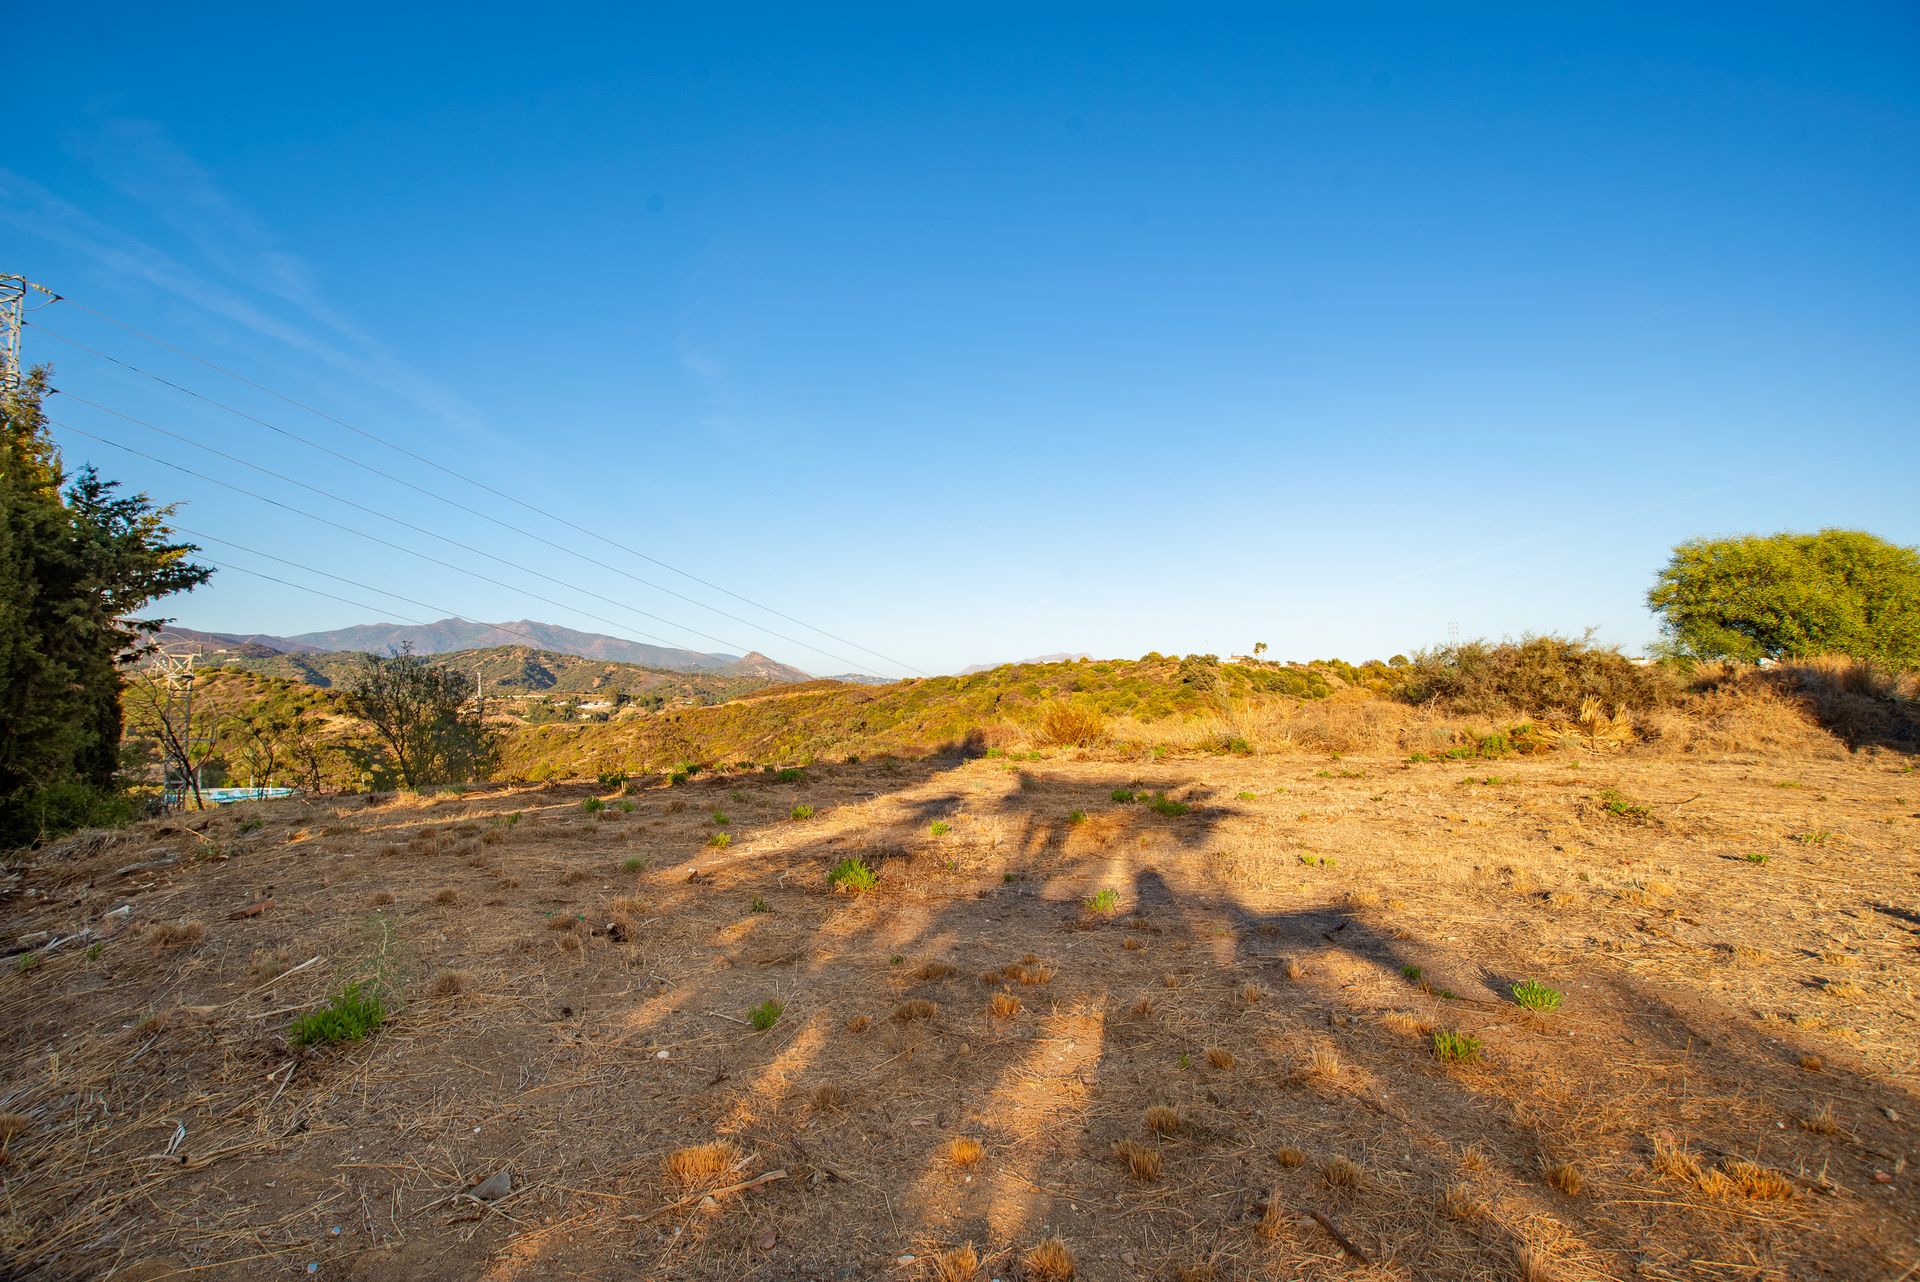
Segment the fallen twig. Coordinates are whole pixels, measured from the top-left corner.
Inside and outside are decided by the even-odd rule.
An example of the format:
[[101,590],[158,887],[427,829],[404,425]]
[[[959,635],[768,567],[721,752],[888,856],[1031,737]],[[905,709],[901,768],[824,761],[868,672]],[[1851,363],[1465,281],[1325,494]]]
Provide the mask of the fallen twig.
[[620,1217],[624,1221],[645,1221],[680,1207],[694,1204],[705,1198],[715,1198],[749,1190],[773,1182],[787,1178],[788,1172],[784,1169],[776,1169],[746,1181],[716,1189],[699,1191],[665,1204],[646,1213]]
[[1336,1242],[1342,1249],[1362,1264],[1371,1265],[1373,1262],[1370,1257],[1340,1231],[1328,1217],[1316,1209],[1309,1208],[1304,1212],[1323,1228]]

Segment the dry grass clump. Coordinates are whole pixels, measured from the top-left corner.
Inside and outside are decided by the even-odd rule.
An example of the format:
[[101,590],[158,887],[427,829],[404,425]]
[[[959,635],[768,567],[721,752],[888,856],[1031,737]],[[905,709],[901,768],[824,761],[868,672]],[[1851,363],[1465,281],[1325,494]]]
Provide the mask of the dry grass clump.
[[1030,955],[1022,962],[1009,964],[1001,969],[1000,974],[1001,978],[1028,986],[1035,986],[1050,983],[1055,974],[1054,968]]
[[947,1158],[953,1165],[961,1167],[971,1166],[979,1162],[984,1156],[984,1146],[976,1139],[965,1136],[953,1137],[947,1146]]
[[667,1174],[683,1186],[691,1186],[711,1180],[733,1168],[740,1159],[739,1151],[733,1143],[724,1140],[679,1149],[670,1154],[666,1160]]
[[556,914],[546,919],[546,928],[553,931],[576,931],[580,923],[576,918],[570,915],[562,914]]
[[1819,1107],[1800,1120],[1801,1127],[1812,1134],[1831,1135],[1838,1133],[1839,1128],[1831,1102],[1823,1102]]
[[898,1004],[893,1011],[893,1019],[902,1022],[912,1022],[932,1019],[939,1011],[938,1003],[925,999],[909,999]]
[[994,1015],[1001,1018],[1010,1018],[1020,1013],[1023,1008],[1022,1000],[1008,991],[995,993],[990,1004]]
[[1161,1159],[1158,1151],[1130,1139],[1123,1139],[1115,1144],[1112,1149],[1113,1156],[1126,1167],[1133,1178],[1142,1182],[1150,1182],[1157,1179],[1161,1172]]
[[916,973],[918,979],[927,982],[944,980],[958,973],[958,968],[943,961],[929,961],[921,964]]
[[1306,1160],[1306,1155],[1302,1149],[1292,1145],[1282,1145],[1276,1150],[1275,1157],[1280,1165],[1287,1168],[1296,1168],[1304,1164]]
[[1046,747],[1088,746],[1099,741],[1106,732],[1106,719],[1098,710],[1057,699],[1042,707],[1038,720],[1038,741]]
[[431,898],[434,904],[449,905],[459,902],[459,891],[453,887],[442,887],[435,891]]
[[821,1113],[836,1113],[844,1111],[849,1099],[848,1092],[837,1083],[822,1083],[811,1095],[811,1107],[813,1111]]
[[1252,1006],[1257,1004],[1265,997],[1265,989],[1256,982],[1249,981],[1242,985],[1237,994],[1239,1001],[1246,1006]]
[[1175,1282],[1216,1282],[1218,1274],[1212,1261],[1203,1260],[1177,1266],[1174,1274]]
[[562,952],[578,952],[582,947],[581,937],[575,932],[570,932],[558,935],[555,941]]
[[1183,1120],[1178,1110],[1172,1107],[1163,1105],[1156,1105],[1147,1109],[1144,1118],[1147,1129],[1157,1135],[1170,1136],[1179,1132],[1183,1124]]
[[1061,1238],[1053,1237],[1040,1242],[1026,1252],[1022,1260],[1025,1277],[1032,1282],[1072,1282],[1078,1264],[1073,1254]]
[[391,905],[395,902],[395,895],[390,891],[379,891],[370,895],[366,902],[368,907],[379,907]]
[[204,940],[206,933],[205,925],[192,919],[154,924],[149,930],[149,937],[161,947],[183,947],[197,945]]
[[1284,973],[1287,979],[1296,983],[1302,981],[1309,973],[1308,969],[1305,964],[1298,959],[1289,957],[1284,964]]
[[1234,1055],[1224,1047],[1216,1046],[1209,1046],[1205,1053],[1207,1061],[1212,1067],[1224,1071],[1230,1071],[1235,1067],[1236,1061]]
[[436,998],[450,998],[464,994],[470,989],[471,978],[464,972],[453,970],[445,970],[438,973],[429,985],[429,995]]
[[851,1033],[862,1033],[871,1025],[871,1018],[863,1013],[852,1017],[846,1021],[845,1028]]
[[1550,1161],[1543,1165],[1543,1178],[1549,1185],[1568,1197],[1577,1197],[1582,1192],[1584,1181],[1582,1174],[1573,1164],[1563,1161]]
[[1148,1018],[1153,1013],[1154,1003],[1151,995],[1141,995],[1131,1006],[1128,1013],[1130,1018],[1137,1020]]
[[1358,1189],[1364,1182],[1364,1170],[1359,1164],[1342,1155],[1337,1155],[1328,1161],[1322,1171],[1323,1178],[1329,1187],[1341,1189]]
[[1519,1282],[1556,1282],[1556,1276],[1550,1256],[1544,1247],[1533,1243],[1520,1243],[1515,1246],[1515,1264]]
[[968,1242],[959,1247],[936,1253],[929,1258],[929,1273],[935,1282],[972,1282],[978,1273],[980,1262],[978,1254],[972,1243]]
[[1276,1187],[1271,1189],[1265,1203],[1262,1216],[1255,1228],[1256,1235],[1266,1242],[1273,1242],[1285,1235],[1289,1218],[1282,1199],[1281,1189]]
[[1139,939],[1129,936],[1123,940],[1122,945],[1123,949],[1129,951],[1138,951],[1143,949],[1144,945]]
[[1655,1135],[1652,1142],[1653,1146],[1652,1165],[1657,1173],[1679,1182],[1690,1183],[1699,1179],[1703,1170],[1697,1158],[1684,1143],[1669,1136]]
[[1779,1171],[1744,1159],[1736,1159],[1723,1163],[1720,1169],[1732,1191],[1752,1200],[1790,1200],[1794,1195],[1794,1189],[1790,1180]]
[[1487,1213],[1486,1204],[1477,1197],[1469,1185],[1459,1182],[1448,1184],[1443,1193],[1440,1204],[1442,1212],[1449,1218],[1462,1223],[1483,1219]]
[[263,982],[274,978],[283,973],[291,961],[291,953],[284,947],[254,949],[249,959],[248,977],[256,982]]
[[1315,1045],[1296,1070],[1296,1076],[1304,1080],[1334,1081],[1340,1078],[1345,1068],[1337,1052],[1330,1044]]
[[0,1113],[0,1146],[10,1143],[13,1139],[27,1131],[32,1125],[31,1119],[23,1115],[14,1113]]

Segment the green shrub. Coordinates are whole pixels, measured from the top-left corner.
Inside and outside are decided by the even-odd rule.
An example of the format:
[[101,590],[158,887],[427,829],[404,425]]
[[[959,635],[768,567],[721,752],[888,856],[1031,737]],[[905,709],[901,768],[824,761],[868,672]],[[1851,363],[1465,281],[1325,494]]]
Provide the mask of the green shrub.
[[1119,902],[1118,892],[1111,888],[1105,888],[1090,897],[1086,904],[1090,911],[1099,914],[1111,914],[1117,910]]
[[1085,811],[1080,809],[1075,809],[1070,811],[1067,817],[1069,823],[1075,825],[1085,822],[1087,817]]
[[1555,1010],[1560,1006],[1563,994],[1557,990],[1531,979],[1511,984],[1510,990],[1516,1002],[1523,1007],[1531,1010],[1543,1012]]
[[766,900],[760,896],[756,895],[751,898],[749,906],[749,911],[755,913],[763,913],[769,911],[769,906]]
[[630,857],[623,862],[623,870],[629,873],[638,873],[647,869],[648,861],[643,857]]
[[1122,804],[1131,804],[1139,799],[1139,795],[1129,789],[1116,789],[1111,794],[1111,801]]
[[951,829],[949,824],[944,821],[936,820],[931,823],[929,828],[931,835],[938,837],[946,835]]
[[1635,803],[1614,789],[1605,789],[1597,796],[1602,808],[1611,814],[1637,822],[1645,821],[1652,815],[1649,807]]
[[1758,865],[1762,865],[1770,861],[1770,857],[1768,854],[1760,852],[1748,852],[1743,857],[1747,862]]
[[1433,1052],[1442,1062],[1454,1064],[1471,1062],[1478,1059],[1482,1048],[1482,1042],[1474,1035],[1454,1030],[1436,1030],[1432,1036]]
[[624,771],[607,771],[600,773],[597,777],[597,783],[604,790],[611,791],[623,787],[627,784],[629,777]]
[[581,803],[582,810],[589,814],[597,814],[604,810],[606,806],[605,801],[597,797],[589,797]]
[[1417,983],[1421,979],[1423,972],[1421,966],[1409,964],[1402,967],[1402,974],[1408,981]]
[[731,843],[731,835],[723,831],[713,833],[708,837],[707,846],[717,848],[727,848]]
[[765,1031],[773,1027],[785,1009],[783,1003],[776,999],[769,999],[750,1009],[749,1016],[752,1027],[758,1031]]
[[1249,790],[1241,790],[1236,795],[1236,799],[1243,802],[1252,801],[1256,799],[1256,792]]
[[289,1027],[289,1039],[295,1047],[363,1040],[382,1025],[388,1014],[385,1003],[377,986],[365,981],[355,981],[348,984],[325,1005],[296,1018]]
[[[806,776],[804,770],[796,767],[785,767],[776,771],[774,775],[775,782],[785,784],[790,783],[795,784],[805,782]],[[858,757],[848,759],[850,764],[857,762]]]
[[622,800],[619,804],[619,809],[622,813],[629,814],[634,813],[637,807],[635,803],[629,800]]
[[828,884],[833,890],[854,893],[862,893],[873,890],[877,886],[878,876],[862,859],[849,857],[841,860],[828,874]]
[[1187,814],[1190,809],[1189,805],[1166,797],[1164,793],[1156,792],[1149,804],[1151,809],[1156,813],[1166,817],[1178,817]]
[[730,817],[723,812],[718,810],[711,811],[711,818],[713,823],[722,827],[730,825],[731,822]]
[[803,821],[812,819],[816,813],[815,806],[803,803],[794,805],[790,812],[790,818],[795,821]]

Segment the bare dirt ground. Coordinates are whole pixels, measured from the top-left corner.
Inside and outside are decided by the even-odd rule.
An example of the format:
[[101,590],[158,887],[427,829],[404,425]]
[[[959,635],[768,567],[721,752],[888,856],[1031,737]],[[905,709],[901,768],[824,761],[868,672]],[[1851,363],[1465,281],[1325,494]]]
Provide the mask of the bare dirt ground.
[[[1060,1278],[1028,1250],[1057,1236],[1085,1278],[1899,1279],[1920,1276],[1920,999],[1920,780],[1909,761],[1551,757],[1470,765],[1295,757],[1075,761],[1068,756],[814,767],[799,784],[753,774],[613,795],[588,787],[484,791],[384,804],[267,803],[70,842],[0,882],[0,939],[101,931],[0,973],[0,1273],[27,1278],[787,1279]],[[386,983],[398,1010],[368,1041],[301,1051],[288,1046],[288,1021],[369,974]],[[868,895],[828,893],[827,869],[855,855],[880,872]],[[1529,977],[1565,992],[1558,1011],[1522,1010],[1508,986]],[[1477,1059],[1443,1063],[1434,1031],[1477,1037]],[[1145,789],[1189,804],[1176,816],[1112,796]],[[672,1154],[719,1141],[704,1170],[671,1171]],[[771,1029],[749,1026],[750,1007],[783,1003]],[[505,1170],[504,1196],[467,1192]]]

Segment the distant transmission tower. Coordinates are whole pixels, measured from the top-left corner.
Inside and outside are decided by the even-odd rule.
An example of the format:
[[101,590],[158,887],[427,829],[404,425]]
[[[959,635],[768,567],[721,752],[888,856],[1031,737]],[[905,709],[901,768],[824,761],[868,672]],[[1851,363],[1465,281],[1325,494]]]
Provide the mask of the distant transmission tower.
[[169,760],[163,768],[163,804],[171,809],[175,796],[181,808],[185,808],[187,795],[190,789],[197,795],[192,762],[192,700],[195,654],[191,652],[179,654],[163,652],[156,655],[151,669],[163,685],[165,696],[162,718],[168,737],[167,749]]
[[21,353],[21,339],[25,310],[25,299],[29,291],[45,294],[49,300],[56,300],[59,296],[19,275],[0,273],[0,386],[7,392],[17,391],[22,379]]
[[1449,648],[1457,648],[1459,641],[1459,626],[1457,622],[1450,621],[1447,625],[1447,642]]

